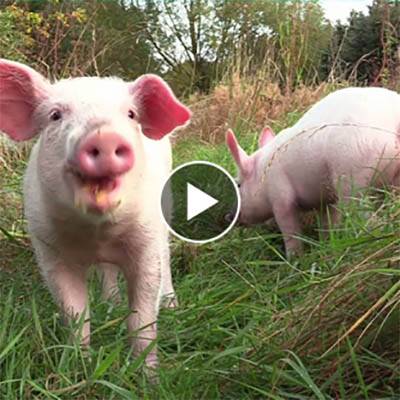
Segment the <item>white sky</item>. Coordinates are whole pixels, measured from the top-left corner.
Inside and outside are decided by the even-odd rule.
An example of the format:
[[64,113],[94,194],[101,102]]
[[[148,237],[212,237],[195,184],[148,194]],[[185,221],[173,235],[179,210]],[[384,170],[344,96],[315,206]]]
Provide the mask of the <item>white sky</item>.
[[326,18],[333,22],[339,19],[343,22],[347,22],[347,17],[349,16],[352,9],[359,11],[363,11],[365,15],[368,11],[367,5],[372,5],[372,0],[319,0],[319,2],[323,9],[324,9]]

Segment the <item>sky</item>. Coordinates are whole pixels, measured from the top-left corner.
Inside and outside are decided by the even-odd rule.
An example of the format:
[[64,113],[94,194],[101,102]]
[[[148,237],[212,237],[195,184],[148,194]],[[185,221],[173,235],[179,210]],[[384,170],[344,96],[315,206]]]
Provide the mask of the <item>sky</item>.
[[346,22],[351,10],[362,11],[365,13],[368,11],[367,5],[371,5],[373,0],[319,0],[320,5],[321,5],[325,12],[325,16],[332,22],[334,22],[339,19],[343,22]]

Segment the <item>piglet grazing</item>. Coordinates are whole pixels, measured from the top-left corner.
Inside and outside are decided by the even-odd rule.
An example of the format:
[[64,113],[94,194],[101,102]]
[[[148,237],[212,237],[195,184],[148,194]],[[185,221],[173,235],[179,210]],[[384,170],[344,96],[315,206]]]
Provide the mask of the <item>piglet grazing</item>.
[[[87,77],[62,80],[52,84],[41,75],[25,65],[0,59],[0,130],[16,141],[23,141],[40,134],[30,156],[24,182],[24,197],[26,218],[39,266],[47,284],[67,318],[85,317],[81,339],[83,344],[89,344],[90,328],[86,281],[88,269],[91,264],[99,264],[104,272],[104,288],[106,297],[115,292],[117,267],[123,272],[127,282],[129,303],[132,313],[127,320],[135,355],[141,352],[156,338],[156,322],[161,297],[174,295],[171,278],[167,229],[161,221],[159,204],[162,186],[171,169],[171,149],[167,134],[188,122],[191,116],[190,111],[178,101],[166,83],[156,75],[145,75],[132,82],[125,82],[116,78]],[[151,350],[145,363],[151,367],[157,364],[156,350]]]
[[293,127],[284,130],[275,137],[270,128],[264,128],[259,140],[259,149],[249,157],[238,144],[232,131],[228,131],[226,139],[229,148],[239,169],[241,204],[239,222],[245,224],[260,223],[274,217],[283,235],[287,255],[301,252],[302,242],[296,237],[302,233],[299,217],[301,211],[324,208],[334,223],[338,218],[338,212],[334,205],[339,201],[344,202],[348,201],[354,190],[367,187],[400,186],[400,95],[392,91],[380,88],[347,88],[332,93],[313,106]]

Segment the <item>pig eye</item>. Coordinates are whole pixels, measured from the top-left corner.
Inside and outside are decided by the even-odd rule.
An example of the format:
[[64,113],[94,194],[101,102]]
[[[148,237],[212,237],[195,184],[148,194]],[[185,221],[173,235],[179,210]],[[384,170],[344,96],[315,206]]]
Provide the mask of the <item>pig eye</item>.
[[50,120],[55,121],[57,121],[61,119],[62,118],[62,114],[60,110],[55,110],[51,112],[50,116]]
[[135,113],[131,110],[128,111],[128,116],[130,119],[134,119],[135,117]]

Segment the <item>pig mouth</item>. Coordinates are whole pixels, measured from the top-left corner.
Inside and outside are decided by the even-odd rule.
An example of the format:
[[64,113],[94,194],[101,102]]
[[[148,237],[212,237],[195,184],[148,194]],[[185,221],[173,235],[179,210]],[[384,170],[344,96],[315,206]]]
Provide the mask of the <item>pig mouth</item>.
[[77,175],[77,177],[83,187],[88,187],[91,191],[96,192],[104,191],[109,192],[113,191],[117,186],[118,182],[118,181],[117,177],[108,177],[88,178],[81,175]]
[[89,177],[83,175],[73,170],[74,186],[74,203],[75,207],[86,213],[102,214],[110,212],[117,208],[120,203],[118,196],[118,190],[121,185],[121,176],[111,176]]

